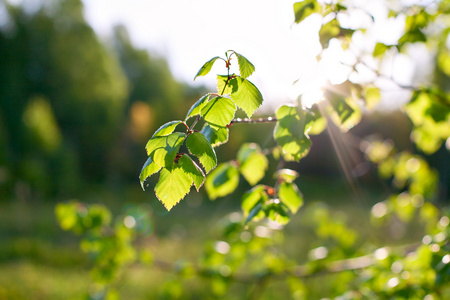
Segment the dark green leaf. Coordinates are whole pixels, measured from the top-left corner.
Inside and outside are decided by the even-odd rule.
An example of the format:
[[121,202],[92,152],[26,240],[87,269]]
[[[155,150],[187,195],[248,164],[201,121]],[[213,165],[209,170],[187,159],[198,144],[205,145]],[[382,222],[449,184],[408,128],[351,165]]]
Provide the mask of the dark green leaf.
[[233,89],[233,91],[231,94],[231,98],[247,115],[250,118],[254,113],[261,105],[263,101],[262,95],[255,85],[249,81],[242,78],[238,77],[231,80],[233,87],[237,81],[237,90]]
[[221,127],[224,127],[230,123],[234,116],[236,110],[236,106],[230,99],[223,97],[215,97],[206,104],[201,111],[201,114],[205,121],[207,121],[209,124]]
[[257,216],[261,211],[263,204],[264,203],[260,202],[251,209],[246,219],[245,223],[247,223]]
[[206,123],[203,128],[202,127],[201,133],[206,137],[213,147],[216,147],[228,141],[229,131],[229,129],[225,127],[215,127],[217,126],[212,127],[208,124]]
[[215,152],[210,143],[207,139],[202,133],[198,132],[193,132],[195,133],[190,134],[186,140],[186,145],[191,153],[197,157],[207,173],[209,173],[217,164],[217,158]]
[[205,175],[199,166],[187,155],[182,155],[178,163],[185,173],[187,173],[193,181],[198,192],[205,180]]
[[209,99],[210,94],[208,93],[201,98],[191,107],[186,116],[185,120],[187,120],[191,117],[200,114],[202,108],[205,106]]
[[194,81],[197,77],[207,75],[210,71],[212,67],[216,60],[220,58],[221,57],[216,56],[211,59],[204,64],[197,73],[195,77],[194,76]]
[[246,58],[242,55],[238,53],[234,52],[236,55],[238,59],[239,68],[240,74],[242,78],[246,78],[250,76],[254,71],[255,70],[255,66]]
[[237,166],[231,163],[222,163],[208,175],[205,183],[205,187],[209,197],[212,201],[218,197],[222,197],[227,195],[233,192],[237,188],[239,181],[239,172]]

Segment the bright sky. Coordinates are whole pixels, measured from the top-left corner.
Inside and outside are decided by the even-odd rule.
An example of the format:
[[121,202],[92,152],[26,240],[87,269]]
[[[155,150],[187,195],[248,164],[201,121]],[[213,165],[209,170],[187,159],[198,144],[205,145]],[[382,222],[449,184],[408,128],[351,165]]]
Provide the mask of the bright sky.
[[[126,25],[135,44],[139,47],[146,48],[166,57],[176,78],[191,83],[194,76],[203,63],[215,56],[224,56],[224,51],[232,49],[246,56],[256,67],[255,73],[249,78],[261,90],[266,101],[275,106],[284,101],[292,101],[297,97],[292,89],[294,81],[309,74],[316,63],[314,58],[320,50],[317,36],[318,24],[314,22],[314,18],[307,24],[301,26],[293,23],[293,0],[175,0],[171,1],[149,0],[84,0],[86,18],[98,33],[104,36],[109,34],[114,23],[122,23]],[[215,85],[214,76],[198,78],[195,84]],[[217,63],[211,73],[225,73],[224,66]]]

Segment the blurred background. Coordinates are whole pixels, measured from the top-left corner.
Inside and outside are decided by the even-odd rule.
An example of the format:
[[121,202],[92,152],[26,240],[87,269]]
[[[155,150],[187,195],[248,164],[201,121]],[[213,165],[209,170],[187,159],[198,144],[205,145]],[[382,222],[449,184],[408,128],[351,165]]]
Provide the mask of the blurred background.
[[[209,59],[231,48],[240,52],[256,65],[256,74],[250,78],[260,89],[267,101],[258,114],[273,115],[273,110],[281,104],[294,100],[292,83],[312,70],[319,45],[315,39],[306,47],[305,43],[316,31],[302,28],[297,32],[291,28],[293,23],[292,1],[229,1],[224,4],[213,1],[162,1],[0,0],[0,299],[30,299],[63,299],[81,297],[90,287],[87,258],[78,250],[79,239],[60,230],[53,215],[56,203],[73,199],[86,203],[104,203],[117,215],[133,205],[146,205],[152,220],[148,233],[157,251],[175,259],[182,254],[195,257],[200,251],[202,238],[211,236],[215,230],[205,231],[205,222],[213,223],[227,213],[240,209],[240,199],[233,195],[213,202],[208,201],[205,192],[193,192],[168,214],[156,198],[151,188],[144,192],[140,186],[138,176],[147,157],[144,146],[155,130],[167,121],[183,119],[190,106],[204,94],[214,88],[214,79],[201,78],[194,83],[192,79],[200,66]],[[390,192],[384,181],[379,178],[373,166],[365,161],[357,143],[352,144],[352,138],[372,134],[393,140],[399,150],[416,151],[410,140],[411,123],[404,114],[392,107],[385,107],[363,115],[363,121],[348,134],[341,133],[337,127],[312,138],[313,146],[309,155],[298,164],[291,165],[300,172],[299,186],[307,202],[323,201],[337,209],[354,210],[355,221],[363,223],[360,211],[366,211]],[[234,159],[238,147],[245,142],[257,142],[264,148],[275,146],[272,136],[273,124],[235,125],[230,129],[230,141],[216,149],[220,161]],[[428,158],[430,165],[441,172],[442,199],[446,199],[449,185],[449,156],[444,146]],[[123,284],[123,289],[136,293],[137,298],[152,295],[154,287],[146,280],[149,270],[142,270]],[[342,136],[341,151],[337,154],[329,135]],[[434,69],[437,82],[449,84],[448,77]],[[242,179],[237,196],[250,187]],[[294,233],[299,223],[293,221],[286,230]],[[277,166],[271,164],[267,179]],[[148,184],[153,187],[157,179],[151,178]]]

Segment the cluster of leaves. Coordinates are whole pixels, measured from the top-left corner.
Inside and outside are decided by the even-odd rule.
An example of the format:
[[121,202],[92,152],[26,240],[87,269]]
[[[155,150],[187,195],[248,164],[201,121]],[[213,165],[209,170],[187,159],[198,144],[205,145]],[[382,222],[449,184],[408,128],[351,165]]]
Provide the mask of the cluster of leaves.
[[[226,51],[226,58],[214,57],[202,66],[195,77],[207,75],[216,61],[224,60],[228,73],[226,76],[218,75],[217,80],[218,93],[208,93],[196,102],[189,110],[184,121],[172,121],[161,126],[147,143],[146,149],[149,157],[141,172],[140,179],[142,185],[147,178],[160,171],[160,177],[155,189],[156,196],[164,205],[169,210],[189,193],[191,186],[195,186],[198,191],[204,183],[206,174],[217,166],[217,158],[213,147],[228,141],[228,128],[235,115],[237,107],[241,108],[250,118],[263,101],[262,96],[258,89],[246,78],[252,74],[255,68],[244,56],[234,51]],[[231,58],[236,55],[239,65],[240,75],[230,74]],[[201,131],[194,130],[195,126],[202,118],[205,122]],[[179,123],[186,127],[186,132],[173,132]],[[187,147],[189,154],[179,151],[182,146]],[[187,122],[191,117],[196,117],[189,127]]]
[[91,278],[100,285],[90,293],[92,298],[111,299],[117,298],[117,293],[114,289],[108,288],[125,268],[135,262],[148,263],[152,261],[152,255],[146,250],[138,251],[133,242],[139,234],[147,234],[151,228],[151,224],[148,210],[142,207],[129,207],[125,213],[118,217],[113,223],[111,212],[107,207],[98,204],[86,205],[76,201],[72,201],[67,203],[59,203],[54,210],[60,226],[63,230],[70,231],[83,237],[80,243],[80,249],[90,255],[93,265],[91,272]]
[[[357,231],[347,226],[345,219],[318,205],[304,215],[311,218],[317,239],[310,250],[306,262],[300,265],[273,250],[282,228],[303,204],[303,197],[295,181],[299,175],[291,169],[281,169],[275,173],[273,185],[263,184],[270,159],[285,161],[298,161],[307,155],[311,146],[310,135],[320,134],[331,120],[343,131],[347,131],[360,122],[363,101],[369,110],[379,101],[382,92],[373,82],[357,83],[349,79],[327,91],[323,101],[307,109],[300,103],[280,106],[271,122],[276,122],[273,134],[275,145],[269,151],[251,143],[242,145],[235,160],[218,164],[214,148],[228,141],[230,124],[242,122],[234,118],[238,106],[250,118],[262,102],[261,92],[247,79],[256,68],[243,56],[233,51],[227,51],[224,58],[214,57],[202,66],[195,77],[207,75],[216,61],[224,60],[228,75],[217,75],[217,93],[209,93],[198,100],[188,112],[184,121],[172,121],[160,127],[148,142],[146,148],[149,157],[142,170],[140,180],[143,187],[145,180],[153,174],[160,173],[155,189],[156,195],[168,210],[182,200],[193,185],[198,191],[204,183],[208,196],[213,199],[231,194],[237,188],[241,175],[253,187],[242,196],[242,214],[232,215],[225,224],[223,238],[206,246],[205,255],[198,267],[188,263],[177,273],[183,276],[197,275],[210,281],[211,293],[216,297],[225,295],[233,282],[254,283],[256,291],[263,288],[269,280],[283,278],[296,298],[305,299],[312,295],[311,288],[303,281],[310,277],[336,272],[336,281],[330,283],[329,296],[342,299],[393,298],[399,299],[444,297],[450,294],[445,284],[450,279],[449,216],[440,212],[430,201],[436,199],[438,176],[420,155],[405,152],[395,153],[393,144],[388,141],[365,141],[363,146],[367,159],[376,165],[381,175],[391,182],[395,193],[373,206],[370,217],[374,225],[387,230],[416,220],[422,225],[424,236],[420,242],[402,247],[379,247],[365,243]],[[427,154],[434,153],[449,136],[449,97],[441,88],[418,88],[397,84],[401,88],[411,90],[413,95],[405,109],[413,124],[412,140]],[[307,0],[294,4],[295,22],[301,22],[312,14],[322,14],[323,22],[318,36],[325,52],[333,39],[340,41],[344,50],[352,48],[352,38],[356,32],[364,33],[367,28],[346,28],[340,25],[343,17],[361,9],[343,1],[323,2]],[[406,50],[408,44],[432,41],[426,30],[435,29],[438,18],[449,13],[448,1],[439,1],[435,9],[418,5],[390,11],[390,18],[405,16],[405,29],[402,36],[394,46],[378,42],[370,55],[381,61],[391,53],[396,54]],[[65,225],[65,219],[78,219],[60,208],[60,224],[70,229],[78,227]],[[231,57],[237,57],[240,75],[230,74]],[[367,66],[363,53],[352,67],[356,73],[359,66]],[[437,36],[448,35],[448,30],[437,30]],[[203,124],[201,131],[193,129],[201,120]],[[387,77],[375,69],[374,73],[379,77]],[[174,131],[181,124],[185,132]],[[374,23],[375,18],[366,12]]]

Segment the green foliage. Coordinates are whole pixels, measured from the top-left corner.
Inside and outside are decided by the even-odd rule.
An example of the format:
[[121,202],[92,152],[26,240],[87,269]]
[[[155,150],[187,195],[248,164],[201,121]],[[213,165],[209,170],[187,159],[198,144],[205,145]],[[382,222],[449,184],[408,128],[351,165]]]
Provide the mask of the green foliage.
[[263,102],[263,98],[259,90],[249,81],[243,78],[238,77],[231,80],[230,85],[237,85],[237,89],[231,93],[231,98],[236,105],[242,109],[247,115],[250,118]]
[[[311,145],[311,141],[305,132],[305,126],[306,120],[304,112],[301,108],[284,105],[277,109],[276,114],[278,121],[274,131],[274,138],[281,147],[284,154],[291,156],[294,160],[298,161],[308,153]],[[299,108],[300,112],[297,111]],[[285,158],[289,158],[285,156]]]
[[295,22],[298,23],[302,22],[303,20],[309,16],[314,13],[321,13],[322,11],[322,6],[317,1],[311,0],[305,0],[300,2],[294,3],[293,9],[294,9],[295,18]]
[[216,56],[211,59],[204,64],[197,73],[195,77],[194,76],[194,80],[198,77],[207,75],[210,71],[216,60],[220,58],[221,57]]
[[208,102],[201,110],[201,116],[207,121],[210,126],[220,127],[224,127],[228,125],[234,117],[236,110],[236,105],[229,98],[221,97],[215,97]]
[[195,132],[190,134],[186,140],[186,144],[191,154],[197,156],[200,162],[204,168],[207,174],[217,165],[217,159],[216,154],[211,144],[203,134],[199,132]]
[[238,59],[239,69],[241,76],[244,79],[250,76],[255,71],[255,67],[247,58],[242,55],[238,53],[234,52]]
[[210,173],[205,183],[205,187],[209,197],[212,200],[216,199],[216,198],[225,196],[233,192],[237,187],[239,183],[239,172],[237,166],[233,163],[223,163],[218,165],[218,167]]

